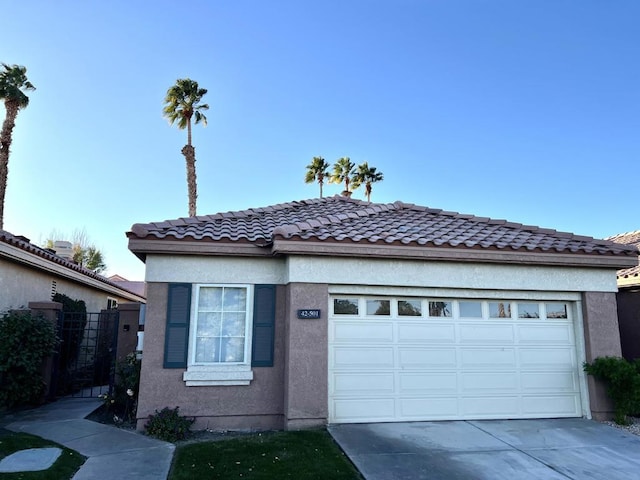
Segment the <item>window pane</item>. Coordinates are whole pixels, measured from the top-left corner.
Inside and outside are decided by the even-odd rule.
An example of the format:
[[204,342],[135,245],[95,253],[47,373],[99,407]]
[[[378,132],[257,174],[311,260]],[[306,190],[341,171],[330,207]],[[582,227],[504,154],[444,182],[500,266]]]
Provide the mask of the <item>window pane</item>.
[[459,301],[460,315],[462,317],[471,317],[482,318],[482,313],[481,302],[465,301]]
[[563,303],[546,303],[547,318],[551,318],[566,319],[568,318],[568,313],[567,304]]
[[539,304],[535,303],[518,303],[518,318],[539,318]]
[[244,362],[244,338],[222,338],[221,349],[222,355],[221,362]]
[[508,302],[489,302],[489,318],[511,318],[511,304]]
[[358,301],[354,299],[334,299],[334,314],[358,315]]
[[199,313],[198,317],[197,328],[197,336],[207,336],[209,337],[220,336],[221,324],[222,317],[220,313]]
[[246,290],[243,288],[233,288],[225,287],[224,290],[223,306],[225,311],[245,311],[246,307]]
[[398,303],[398,315],[403,316],[422,316],[422,306],[420,300],[399,300]]
[[390,300],[366,300],[366,315],[390,315]]
[[219,362],[219,349],[218,349],[220,338],[218,337],[203,337],[201,338],[197,338],[196,343],[196,362],[200,363],[207,362]]
[[451,317],[452,313],[451,302],[441,302],[429,301],[429,316],[434,317]]
[[231,336],[242,337],[245,335],[245,314],[242,312],[232,312],[230,313],[225,313],[223,318],[222,325],[222,336],[227,337]]
[[204,287],[199,289],[199,300],[198,309],[200,310],[205,309],[210,310],[214,310],[218,311],[222,310],[222,288],[218,287]]

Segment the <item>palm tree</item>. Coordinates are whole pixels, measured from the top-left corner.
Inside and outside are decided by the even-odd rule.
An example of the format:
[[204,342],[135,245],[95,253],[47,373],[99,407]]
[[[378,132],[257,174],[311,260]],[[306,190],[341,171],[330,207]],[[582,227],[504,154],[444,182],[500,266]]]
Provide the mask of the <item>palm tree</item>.
[[203,96],[207,93],[207,89],[199,88],[198,83],[190,79],[178,79],[175,85],[168,89],[165,99],[164,115],[169,121],[170,125],[176,123],[179,129],[187,129],[187,143],[180,152],[185,156],[187,175],[189,216],[194,217],[196,213],[196,203],[197,195],[195,161],[195,150],[191,143],[192,137],[192,117],[196,125],[201,122],[206,126],[207,120],[202,111],[210,109],[207,104],[200,104]]
[[353,177],[353,182],[354,188],[358,188],[361,184],[365,183],[365,189],[367,200],[369,203],[372,189],[372,184],[383,180],[383,172],[377,172],[375,167],[369,167],[367,162],[358,165],[357,170]]
[[330,177],[330,182],[340,184],[344,182],[345,186],[345,190],[341,193],[345,196],[349,197],[352,193],[349,187],[355,171],[355,163],[351,162],[349,157],[342,157],[336,161],[336,162],[333,166],[333,172]]
[[317,180],[320,187],[320,198],[324,197],[323,196],[323,186],[324,178],[329,176],[328,170],[331,166],[321,157],[313,157],[312,162],[306,166],[307,170],[305,178],[305,183],[311,183]]
[[0,134],[0,230],[3,229],[4,205],[8,176],[8,167],[10,148],[12,141],[12,133],[17,115],[21,108],[26,108],[29,103],[29,99],[23,90],[33,91],[35,88],[28,80],[26,74],[26,67],[17,65],[8,65],[2,62],[2,72],[0,72],[0,99],[4,101],[6,113]]

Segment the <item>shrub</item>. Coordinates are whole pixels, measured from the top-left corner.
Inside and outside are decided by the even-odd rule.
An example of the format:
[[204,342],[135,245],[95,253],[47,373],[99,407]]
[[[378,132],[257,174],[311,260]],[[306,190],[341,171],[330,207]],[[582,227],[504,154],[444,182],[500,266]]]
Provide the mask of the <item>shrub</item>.
[[0,319],[0,406],[13,407],[21,404],[36,403],[41,403],[46,384],[42,375],[43,362],[49,356],[53,354],[58,343],[55,324],[40,316],[33,316],[29,313],[11,312]]
[[590,364],[585,362],[584,367],[585,372],[596,378],[604,380],[607,384],[607,392],[609,396],[614,403],[615,409],[615,422],[619,424],[629,424],[627,416],[633,413],[640,411],[640,362],[636,361],[632,363],[623,358],[606,356],[608,357],[598,357]]
[[145,425],[146,434],[165,441],[173,442],[187,438],[190,432],[191,425],[195,422],[195,418],[187,418],[179,414],[179,407],[172,409],[165,407],[159,413],[156,409],[155,415],[150,415],[148,421]]
[[129,353],[125,359],[116,365],[116,373],[115,382],[112,395],[106,394],[99,395],[103,400],[104,405],[107,412],[113,415],[115,423],[133,423],[136,417],[138,392],[139,388],[141,363],[135,353]]

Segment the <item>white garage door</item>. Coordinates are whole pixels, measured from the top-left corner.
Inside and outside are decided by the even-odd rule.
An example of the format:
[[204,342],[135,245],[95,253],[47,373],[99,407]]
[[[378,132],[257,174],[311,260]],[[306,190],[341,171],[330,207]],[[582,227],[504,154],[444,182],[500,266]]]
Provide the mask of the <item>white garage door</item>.
[[541,418],[582,416],[579,375],[571,302],[449,300],[421,298],[356,297],[344,296],[331,297],[329,325],[329,422],[340,423],[461,419]]

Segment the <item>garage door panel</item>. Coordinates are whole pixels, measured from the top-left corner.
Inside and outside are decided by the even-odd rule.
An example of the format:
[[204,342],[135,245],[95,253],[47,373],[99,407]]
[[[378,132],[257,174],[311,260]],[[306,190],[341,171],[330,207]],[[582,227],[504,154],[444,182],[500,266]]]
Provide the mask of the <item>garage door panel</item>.
[[519,396],[495,395],[497,396],[465,396],[460,399],[461,415],[466,418],[502,418],[509,417],[514,418],[519,416]]
[[542,391],[554,391],[575,392],[579,390],[577,374],[573,371],[557,372],[558,371],[548,372],[522,372],[520,376],[523,392]]
[[401,398],[399,401],[399,415],[402,420],[410,420],[421,419],[427,417],[434,419],[446,419],[455,418],[458,414],[458,400],[456,396],[450,396],[448,397],[426,398]]
[[391,322],[385,323],[371,323],[363,324],[363,322],[349,321],[351,322],[342,322],[338,324],[334,324],[333,335],[334,342],[339,343],[355,343],[359,344],[366,343],[389,343],[393,342],[393,325]]
[[429,343],[433,344],[442,343],[449,343],[453,344],[456,340],[455,329],[454,325],[450,324],[403,323],[399,323],[398,328],[398,339],[400,343]]
[[336,395],[384,395],[393,394],[395,389],[394,382],[394,373],[363,373],[335,373],[333,376],[333,393]]
[[460,343],[477,345],[480,344],[498,344],[502,345],[506,344],[510,345],[514,343],[515,334],[513,325],[507,324],[481,324],[477,323],[471,324],[460,323],[459,327],[460,331]]
[[552,344],[571,345],[574,343],[574,335],[572,326],[569,324],[553,324],[547,321],[546,324],[532,325],[524,325],[518,326],[518,340],[520,344],[539,344],[548,345]]
[[566,395],[530,396],[524,396],[522,400],[523,410],[524,415],[529,416],[542,416],[546,415],[553,416],[579,416],[580,406],[576,395]]
[[333,405],[334,417],[334,421],[338,422],[391,421],[396,419],[395,402],[393,398],[371,398],[369,399],[346,399],[334,400]]
[[484,372],[470,373],[461,373],[461,385],[463,394],[483,393],[494,391],[517,393],[519,388],[519,376],[517,372],[513,371],[511,372],[489,373]]
[[393,368],[394,364],[394,350],[390,347],[358,347],[336,346],[333,350],[333,367],[337,369],[349,367],[356,367],[360,369],[370,369]]
[[415,373],[401,372],[399,375],[399,394],[438,394],[457,393],[458,385],[458,376],[455,371],[446,373]]
[[488,371],[492,369],[511,369],[515,365],[516,357],[515,348],[496,347],[494,348],[466,348],[461,351],[460,366],[462,370],[478,369]]
[[564,369],[573,370],[577,367],[576,362],[574,349],[570,347],[560,348],[527,348],[519,348],[519,363],[521,368],[526,369],[549,369],[550,366],[554,369]]
[[420,348],[398,347],[399,364],[404,368],[431,368],[435,369],[442,368],[456,368],[457,364],[456,353],[456,348]]

